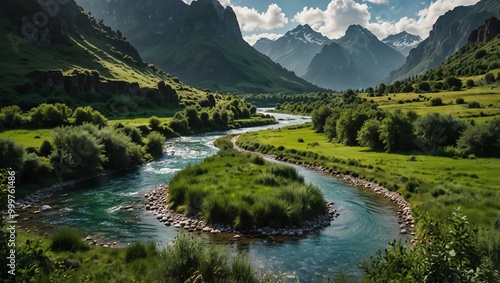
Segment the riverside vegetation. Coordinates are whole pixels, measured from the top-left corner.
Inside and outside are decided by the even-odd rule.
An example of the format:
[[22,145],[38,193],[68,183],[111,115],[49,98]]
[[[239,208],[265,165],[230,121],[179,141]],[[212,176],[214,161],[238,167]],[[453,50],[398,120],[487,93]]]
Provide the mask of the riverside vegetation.
[[167,201],[170,207],[180,213],[193,216],[197,216],[209,224],[230,224],[235,230],[246,231],[253,231],[258,228],[268,227],[273,228],[301,228],[306,223],[327,213],[327,206],[320,189],[312,185],[306,185],[303,179],[293,167],[269,163],[257,155],[235,151],[229,138],[220,138],[214,143],[221,149],[216,155],[207,158],[200,164],[193,166],[189,166],[176,174],[169,184]]

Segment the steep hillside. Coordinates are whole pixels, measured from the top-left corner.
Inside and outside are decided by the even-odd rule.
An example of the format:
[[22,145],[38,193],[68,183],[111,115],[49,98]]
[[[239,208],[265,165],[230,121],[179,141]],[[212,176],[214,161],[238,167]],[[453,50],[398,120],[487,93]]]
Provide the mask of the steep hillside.
[[345,48],[336,43],[332,43],[323,47],[320,53],[314,56],[304,77],[307,80],[318,85],[326,87],[335,90],[344,90],[350,88],[361,88],[364,84],[350,55]]
[[120,33],[114,31],[82,10],[73,0],[51,7],[47,7],[35,0],[5,2],[0,11],[0,29],[5,36],[0,37],[0,54],[2,61],[0,76],[1,105],[17,104],[25,110],[44,102],[62,102],[75,106],[75,101],[101,103],[100,110],[114,106],[103,102],[112,100],[114,94],[123,97],[128,96],[120,105],[126,104],[127,109],[142,107],[158,107],[161,103],[156,98],[163,91],[157,92],[158,81],[164,81],[167,87],[163,89],[170,94],[193,98],[197,96],[204,97],[203,92],[187,86],[154,66],[143,62],[137,51]]
[[296,26],[296,28],[288,32],[283,36],[273,41],[264,38],[256,42],[253,47],[260,52],[270,57],[273,61],[278,63],[287,69],[292,71],[299,76],[303,76],[306,72],[309,65],[313,57],[321,51],[323,46],[333,41],[313,30],[308,24]]
[[409,55],[410,50],[411,50],[417,46],[422,40],[420,36],[407,33],[408,32],[404,31],[398,34],[390,35],[381,41],[384,42],[384,43],[403,54],[405,57]]
[[403,66],[396,71],[391,73],[385,80],[388,83],[398,80],[402,80],[417,75],[422,74],[426,71],[436,67],[446,60],[449,56],[457,51],[467,43],[467,40],[472,31],[482,24],[488,18],[495,16],[500,16],[500,1],[496,0],[482,0],[475,5],[466,7],[460,6],[438,18],[431,31],[429,37],[422,42],[414,49],[410,53]]
[[347,30],[345,35],[336,41],[339,44],[345,48],[350,53],[359,73],[359,76],[363,78],[363,87],[374,86],[379,84],[390,72],[399,68],[404,62],[404,56],[400,53],[391,48],[381,41],[367,29],[359,25],[351,25]]
[[451,56],[439,66],[427,72],[415,81],[440,80],[450,77],[466,77],[477,76],[492,72],[495,78],[497,77],[500,72],[500,20],[494,17],[489,19],[481,26],[472,32],[468,39],[467,45],[462,48]]
[[[158,0],[149,1],[146,5],[138,7],[135,1],[125,0],[96,4],[97,0],[79,0],[84,5],[96,8],[98,13],[103,16],[106,22],[120,18],[116,15],[109,16],[116,11],[123,18],[131,19],[126,21],[114,21],[116,27],[134,42],[145,60],[152,62],[189,84],[210,89],[241,93],[250,92],[287,92],[320,91],[323,90],[296,76],[254,49],[243,40],[235,14],[230,7],[223,8],[216,0],[205,0],[195,1],[188,5],[179,0],[164,1]],[[151,14],[152,23],[144,19],[143,15]],[[140,11],[137,16],[132,6]]]

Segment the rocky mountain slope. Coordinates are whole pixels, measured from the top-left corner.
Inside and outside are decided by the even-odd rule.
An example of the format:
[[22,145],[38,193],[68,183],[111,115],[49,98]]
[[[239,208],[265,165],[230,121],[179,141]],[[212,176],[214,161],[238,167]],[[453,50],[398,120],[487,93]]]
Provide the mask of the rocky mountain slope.
[[268,39],[264,38],[256,42],[253,47],[260,52],[270,57],[273,61],[278,63],[287,69],[292,71],[301,76],[305,74],[310,63],[313,57],[320,52],[323,46],[324,45],[332,42],[332,40],[313,30],[308,24],[296,26],[296,28],[288,32],[283,36],[273,41]]
[[487,19],[494,16],[500,16],[500,1],[496,0],[483,0],[472,6],[460,6],[450,11],[439,17],[430,33],[429,37],[419,44],[415,49],[411,50],[403,66],[396,71],[392,72],[384,81],[388,83],[398,80],[402,80],[417,75],[422,74],[426,71],[438,66],[451,55],[465,45],[471,32],[481,25]]
[[136,45],[142,57],[146,60],[156,64],[168,72],[195,86],[228,92],[245,93],[322,91],[322,89],[307,82],[260,53],[243,40],[235,14],[230,7],[223,8],[217,0],[203,0],[195,1],[188,5],[180,0],[163,1],[159,0],[141,1],[125,0],[113,1],[79,0],[80,4],[89,9],[95,15],[118,29]]
[[405,57],[409,55],[410,50],[411,50],[417,46],[422,40],[420,36],[407,33],[408,32],[404,31],[398,34],[390,35],[381,41],[384,42],[384,43],[403,54]]

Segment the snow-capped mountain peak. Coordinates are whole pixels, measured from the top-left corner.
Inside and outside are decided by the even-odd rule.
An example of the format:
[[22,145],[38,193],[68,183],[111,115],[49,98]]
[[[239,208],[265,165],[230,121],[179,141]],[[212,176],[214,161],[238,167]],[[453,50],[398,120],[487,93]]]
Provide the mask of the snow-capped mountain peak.
[[415,48],[422,40],[420,36],[410,34],[405,31],[402,32],[394,35],[390,35],[381,41],[385,43],[389,46],[403,54],[404,56],[408,56],[409,53],[411,49]]
[[315,31],[307,24],[303,25],[299,25],[294,29],[286,33],[284,37],[288,37],[296,39],[303,42],[307,44],[313,44],[322,45],[329,41],[329,39],[321,34]]

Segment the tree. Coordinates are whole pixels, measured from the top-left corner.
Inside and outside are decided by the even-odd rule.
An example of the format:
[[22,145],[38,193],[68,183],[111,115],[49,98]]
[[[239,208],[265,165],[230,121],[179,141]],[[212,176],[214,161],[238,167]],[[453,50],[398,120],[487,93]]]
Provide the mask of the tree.
[[337,121],[341,114],[340,110],[336,108],[337,109],[332,110],[332,112],[327,118],[325,122],[325,124],[323,128],[323,131],[327,136],[330,140],[335,139],[337,136],[337,129],[336,131]]
[[185,108],[185,117],[187,118],[189,127],[193,129],[195,129],[199,127],[201,121],[200,120],[197,109],[196,108],[194,105],[191,105]]
[[336,129],[337,135],[337,139],[338,141],[347,145],[353,145],[357,144],[357,139],[356,141],[358,131],[360,130],[363,124],[369,117],[365,113],[358,110],[347,110],[342,113],[337,121]]
[[77,127],[73,126],[59,127],[53,130],[53,142],[55,149],[50,157],[56,173],[61,179],[64,175],[70,175],[85,176],[94,174],[103,169],[102,165],[107,159],[104,153],[104,145],[96,138],[95,133],[91,126],[82,125]]
[[40,146],[39,148],[39,152],[40,156],[44,157],[48,157],[51,153],[53,149],[52,145],[49,141],[45,140],[44,140]]
[[470,79],[469,78],[466,82],[466,86],[470,88],[475,86],[475,84],[474,80]]
[[439,106],[443,105],[442,100],[441,98],[437,97],[436,98],[432,98],[430,102],[430,105],[433,106]]
[[399,110],[395,110],[397,111],[391,113],[384,119],[383,119],[379,130],[380,138],[384,145],[384,147],[387,152],[404,151],[411,150],[414,146],[414,142],[415,138],[413,134],[413,126],[409,116]]
[[381,124],[377,119],[373,118],[372,119],[366,120],[361,128],[358,132],[357,136],[357,140],[361,146],[369,147],[371,149],[379,149],[383,148],[383,144],[380,139],[379,129]]
[[428,145],[435,145],[444,146],[455,145],[461,134],[467,127],[466,123],[461,120],[450,115],[445,115],[437,113],[431,113],[420,117],[414,122],[415,134],[422,142]]
[[457,142],[457,147],[462,150],[466,154],[474,154],[477,156],[483,156],[487,157],[496,156],[500,156],[500,117],[496,117],[487,123],[481,124],[477,124],[473,126],[466,129],[462,134]]
[[145,147],[146,147],[146,152],[150,154],[155,160],[163,155],[163,147],[165,143],[165,137],[158,132],[154,131],[147,136],[147,139]]
[[103,127],[107,124],[107,120],[99,111],[95,110],[90,106],[87,106],[83,107],[78,107],[74,112],[72,116],[75,125],[81,125],[85,123],[90,123],[100,126],[98,127]]
[[104,150],[107,160],[103,164],[104,167],[108,169],[117,169],[126,168],[134,164],[138,164],[142,163],[142,156],[141,147],[130,140],[132,139],[122,131],[116,130],[108,127],[99,131],[99,135],[98,136],[100,141],[104,146]]
[[18,174],[20,174],[23,168],[25,151],[22,145],[15,143],[13,139],[0,138],[0,169],[7,168],[11,168]]
[[139,145],[143,145],[144,144],[142,139],[141,130],[133,126],[129,125],[125,125],[122,129],[122,131],[128,135],[131,139],[132,142]]
[[22,122],[22,112],[20,107],[16,105],[12,105],[14,106],[9,106],[3,107],[0,111],[0,120],[3,124],[6,127],[11,128],[15,128],[20,126]]
[[29,113],[31,117],[31,124],[36,127],[52,127],[61,126],[67,124],[69,119],[72,115],[72,111],[67,105],[59,103],[53,104],[49,104],[43,103],[38,106],[31,109]]
[[429,92],[431,89],[431,87],[429,83],[424,81],[425,82],[420,82],[417,87],[417,90],[421,92]]
[[326,120],[332,113],[332,109],[328,106],[322,106],[318,109],[312,112],[312,116],[313,130],[317,133],[321,133],[323,132],[323,128],[325,124]]
[[493,73],[487,73],[484,78],[487,84],[491,84],[495,82],[495,77]]
[[380,96],[384,94],[385,92],[386,94],[387,86],[383,83],[382,83],[378,86],[377,91],[378,95]]
[[448,89],[459,90],[462,86],[462,81],[459,79],[455,77],[449,76],[451,77],[447,77],[444,82],[444,87]]

